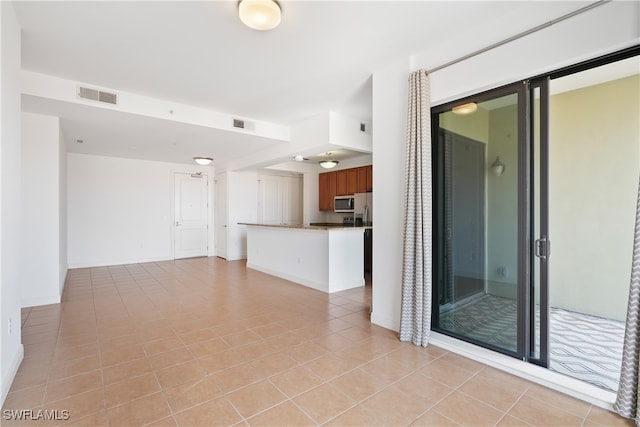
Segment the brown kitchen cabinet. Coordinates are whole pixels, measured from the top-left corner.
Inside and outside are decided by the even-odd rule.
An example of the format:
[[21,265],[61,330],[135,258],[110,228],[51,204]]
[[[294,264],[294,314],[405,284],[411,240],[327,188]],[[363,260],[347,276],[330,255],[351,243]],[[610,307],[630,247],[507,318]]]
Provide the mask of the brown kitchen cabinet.
[[337,196],[351,195],[355,193],[372,191],[372,166],[365,166],[363,167],[353,168],[336,171],[321,173],[319,175],[319,210],[324,211],[334,211],[334,197]]
[[324,211],[334,211],[334,198],[336,194],[336,172],[320,173],[319,176],[319,210]]
[[356,189],[355,193],[369,192],[373,191],[372,184],[372,166],[372,165],[355,168],[357,176]]
[[357,182],[358,170],[359,168],[346,169],[346,195],[350,195],[358,192]]
[[357,168],[357,180],[356,187],[357,187],[355,192],[360,193],[366,192],[367,190],[367,167],[365,166],[366,167],[361,167]]
[[347,190],[347,170],[342,170],[334,172],[336,179],[336,194],[334,195],[341,196],[350,194]]

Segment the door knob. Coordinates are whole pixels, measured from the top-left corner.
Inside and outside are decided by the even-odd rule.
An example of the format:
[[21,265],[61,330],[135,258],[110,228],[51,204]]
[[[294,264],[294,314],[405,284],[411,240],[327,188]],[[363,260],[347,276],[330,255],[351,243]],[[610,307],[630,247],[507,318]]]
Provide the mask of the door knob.
[[180,222],[178,221],[175,222],[176,227],[180,226]]

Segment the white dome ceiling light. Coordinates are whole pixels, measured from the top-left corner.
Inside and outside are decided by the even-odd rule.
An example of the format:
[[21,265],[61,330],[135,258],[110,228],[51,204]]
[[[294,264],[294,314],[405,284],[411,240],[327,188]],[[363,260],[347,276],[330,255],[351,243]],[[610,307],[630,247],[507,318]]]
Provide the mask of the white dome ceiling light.
[[204,166],[206,166],[212,163],[213,159],[214,158],[204,157],[194,157],[193,160],[198,164]]
[[279,4],[274,0],[241,0],[239,4],[239,16],[242,22],[249,27],[256,30],[264,31],[273,29],[279,25],[281,21],[281,12]]
[[452,107],[452,112],[455,114],[470,114],[476,111],[477,109],[477,104],[474,102],[464,104]]
[[326,155],[325,159],[319,162],[320,166],[326,169],[330,169],[336,166],[339,162],[338,160],[335,160],[330,152],[329,151]]

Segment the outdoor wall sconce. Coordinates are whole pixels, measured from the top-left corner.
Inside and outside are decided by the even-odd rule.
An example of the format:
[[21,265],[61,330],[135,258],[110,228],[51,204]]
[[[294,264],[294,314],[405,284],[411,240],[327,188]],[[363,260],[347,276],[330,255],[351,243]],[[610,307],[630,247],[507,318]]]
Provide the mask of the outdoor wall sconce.
[[505,169],[505,165],[500,159],[497,155],[496,159],[491,166],[491,168],[493,172],[496,176],[501,176],[503,173]]

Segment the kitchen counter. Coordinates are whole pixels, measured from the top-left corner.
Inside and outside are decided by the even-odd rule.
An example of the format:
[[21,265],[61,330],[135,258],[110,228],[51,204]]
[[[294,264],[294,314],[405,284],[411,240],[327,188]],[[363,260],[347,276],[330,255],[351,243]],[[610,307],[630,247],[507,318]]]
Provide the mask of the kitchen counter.
[[244,223],[247,227],[247,267],[267,273],[306,286],[328,293],[364,286],[364,231],[370,227],[363,227],[324,225],[277,225]]

